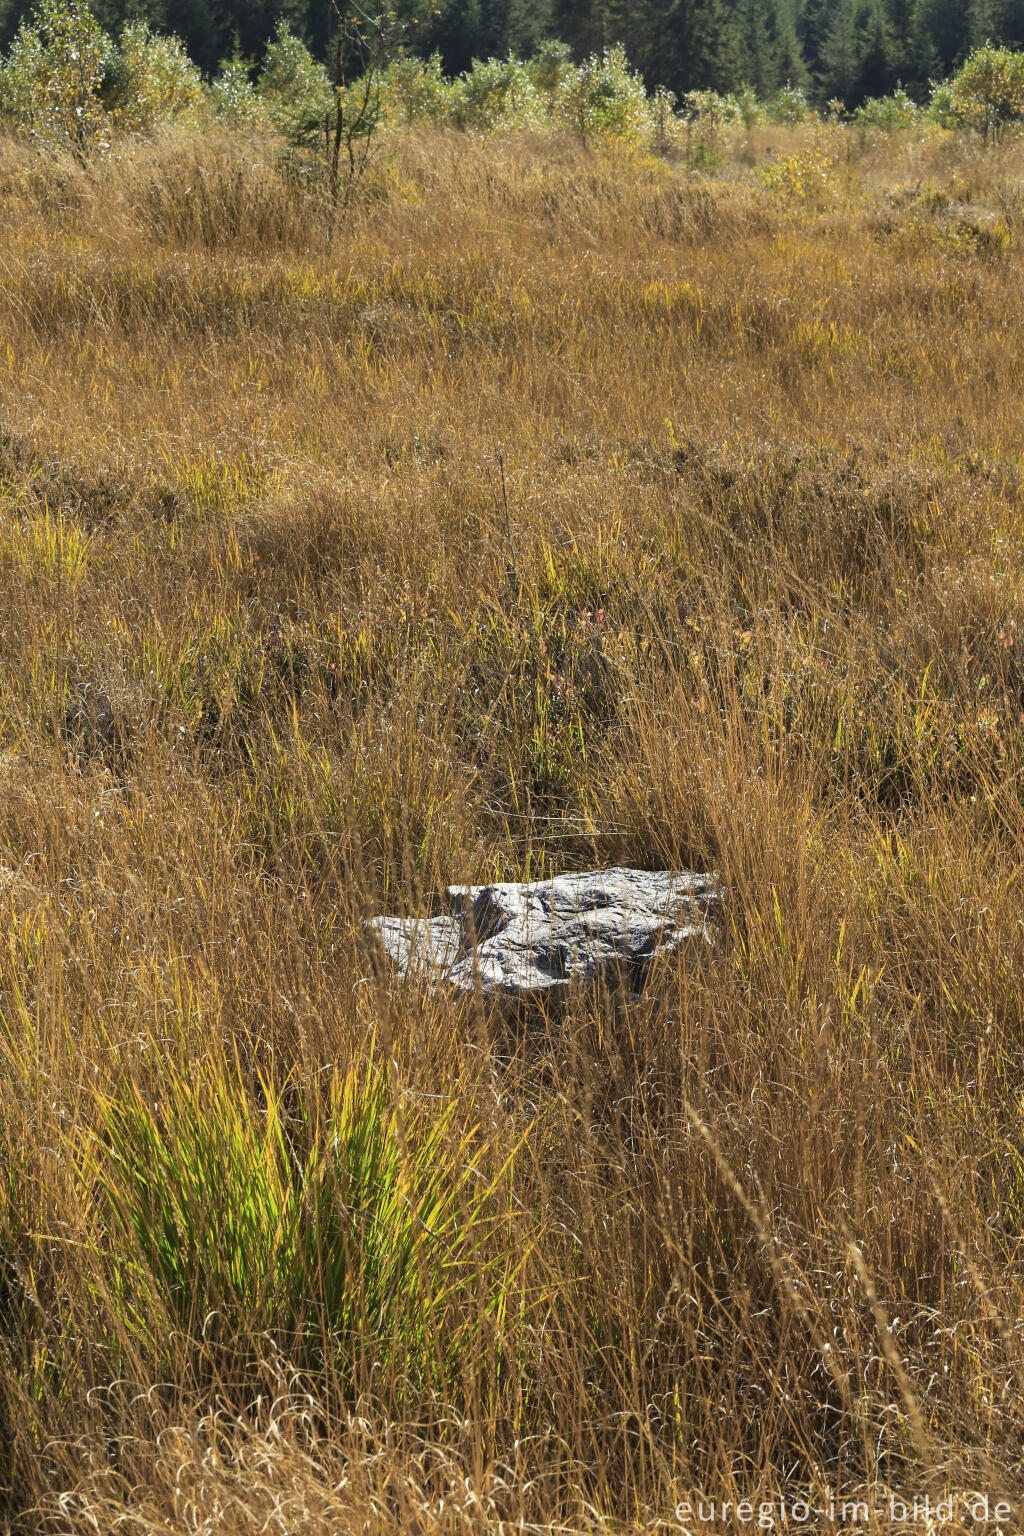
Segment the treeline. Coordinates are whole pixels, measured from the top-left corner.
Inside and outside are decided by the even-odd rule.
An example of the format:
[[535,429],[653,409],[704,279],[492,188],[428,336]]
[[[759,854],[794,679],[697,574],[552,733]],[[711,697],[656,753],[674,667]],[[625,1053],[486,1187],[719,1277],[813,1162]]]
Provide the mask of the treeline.
[[[763,99],[787,83],[801,88],[820,103],[836,98],[850,108],[902,85],[918,101],[926,98],[930,81],[950,75],[973,47],[988,40],[1024,49],[1024,0],[390,0],[407,50],[424,57],[438,51],[448,74],[463,72],[477,58],[534,54],[547,40],[563,41],[579,59],[619,42],[651,88],[666,87],[680,95],[695,88],[734,91],[747,84]],[[158,30],[179,35],[193,60],[208,74],[234,53],[258,62],[282,18],[322,58],[328,55],[332,18],[332,0],[95,0],[92,9],[106,31],[117,34],[125,21],[142,19]],[[0,0],[0,48],[9,45],[32,0]]]

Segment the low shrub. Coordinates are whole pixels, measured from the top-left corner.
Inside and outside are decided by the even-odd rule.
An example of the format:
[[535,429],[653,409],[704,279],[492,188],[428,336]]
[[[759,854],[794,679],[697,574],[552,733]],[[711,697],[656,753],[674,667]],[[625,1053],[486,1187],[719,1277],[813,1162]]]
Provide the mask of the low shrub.
[[981,132],[987,137],[998,137],[1011,125],[1024,121],[1024,53],[987,44],[972,52],[951,82],[951,103],[953,116],[959,124]]
[[901,87],[889,95],[877,98],[869,98],[854,111],[853,120],[858,126],[889,131],[912,128],[921,124],[922,112],[917,103]]
[[217,116],[231,127],[263,127],[269,125],[270,117],[267,108],[252,81],[250,63],[236,54],[221,65],[220,72],[211,84],[209,92],[211,104]]
[[200,71],[192,64],[178,38],[155,34],[145,21],[131,21],[124,27],[119,47],[114,51],[104,86],[104,97],[116,126],[134,130],[149,130],[162,122],[185,119],[200,122],[207,113],[207,98]]
[[525,63],[511,55],[503,60],[474,61],[471,69],[453,82],[447,99],[447,114],[453,124],[459,127],[484,131],[505,128],[543,126],[547,115],[544,101]]
[[453,85],[444,77],[440,55],[436,52],[425,60],[404,54],[393,61],[385,72],[382,91],[384,114],[390,122],[403,122],[408,125],[424,120],[441,121],[449,114]]
[[599,55],[592,55],[575,70],[564,73],[554,93],[553,114],[555,121],[576,131],[582,138],[609,137],[627,141],[640,142],[648,136],[650,127],[646,94],[641,76],[630,69],[624,50],[618,44]]
[[315,60],[306,46],[292,31],[286,21],[281,21],[266,51],[255,89],[273,126],[293,140],[303,139],[320,132],[334,105],[334,91],[330,77],[324,66]]
[[112,43],[82,0],[41,0],[30,19],[22,23],[0,71],[0,112],[10,123],[46,144],[71,147],[80,153],[107,140],[108,122],[99,94],[112,57]]

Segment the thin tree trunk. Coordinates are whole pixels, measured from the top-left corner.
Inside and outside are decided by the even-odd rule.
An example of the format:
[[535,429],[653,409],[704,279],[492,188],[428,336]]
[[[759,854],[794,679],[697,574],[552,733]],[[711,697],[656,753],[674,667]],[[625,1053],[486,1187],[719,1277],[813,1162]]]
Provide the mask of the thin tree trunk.
[[338,28],[335,58],[335,87],[336,95],[333,140],[331,155],[330,176],[332,199],[336,205],[339,195],[340,169],[340,156],[344,127],[344,96],[347,34],[351,0],[330,0]]

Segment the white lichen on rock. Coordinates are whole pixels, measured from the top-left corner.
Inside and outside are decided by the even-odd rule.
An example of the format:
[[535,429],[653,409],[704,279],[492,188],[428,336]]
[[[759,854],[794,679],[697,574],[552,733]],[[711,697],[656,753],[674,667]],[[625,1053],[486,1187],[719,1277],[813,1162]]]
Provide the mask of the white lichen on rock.
[[601,977],[625,974],[637,985],[653,959],[676,952],[686,940],[708,940],[708,912],[722,897],[715,877],[696,873],[611,868],[534,882],[448,887],[446,901],[450,915],[422,918],[375,917],[366,925],[397,972],[462,992],[513,995],[546,994]]

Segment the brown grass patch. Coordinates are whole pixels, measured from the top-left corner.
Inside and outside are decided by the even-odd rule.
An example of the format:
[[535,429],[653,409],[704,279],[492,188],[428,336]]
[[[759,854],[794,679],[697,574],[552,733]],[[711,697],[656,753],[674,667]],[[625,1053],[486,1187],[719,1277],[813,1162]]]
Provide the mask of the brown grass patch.
[[[651,1528],[690,1494],[745,1499],[1024,1494],[1024,1217],[1022,479],[1021,149],[821,130],[732,145],[715,178],[548,138],[433,135],[398,141],[342,230],[276,166],[272,144],[161,140],[84,171],[0,147],[0,782],[3,788],[0,978],[0,1423],[10,1519],[55,1530],[276,1531]],[[382,986],[356,939],[362,914],[429,904],[444,883],[622,860],[716,867],[728,891],[728,938],[717,961],[636,1007],[596,997],[530,1031]],[[423,1156],[452,1190],[475,1189],[468,1249],[373,1204],[342,1204],[356,1265],[341,1291],[328,1252],[294,1276],[281,1211],[307,1210],[332,1139],[331,1084],[372,1051],[394,1094],[394,1199],[404,1211]],[[163,1231],[166,1264],[110,1224],[114,1125],[167,1137],[197,1204]],[[181,1084],[209,1081],[224,1096],[224,1142],[204,1174],[180,1104]],[[816,156],[815,195],[799,190],[799,165],[762,180],[768,157]],[[234,1147],[258,1147],[256,1184],[227,1172]],[[223,1209],[221,1240],[188,1225]]]

